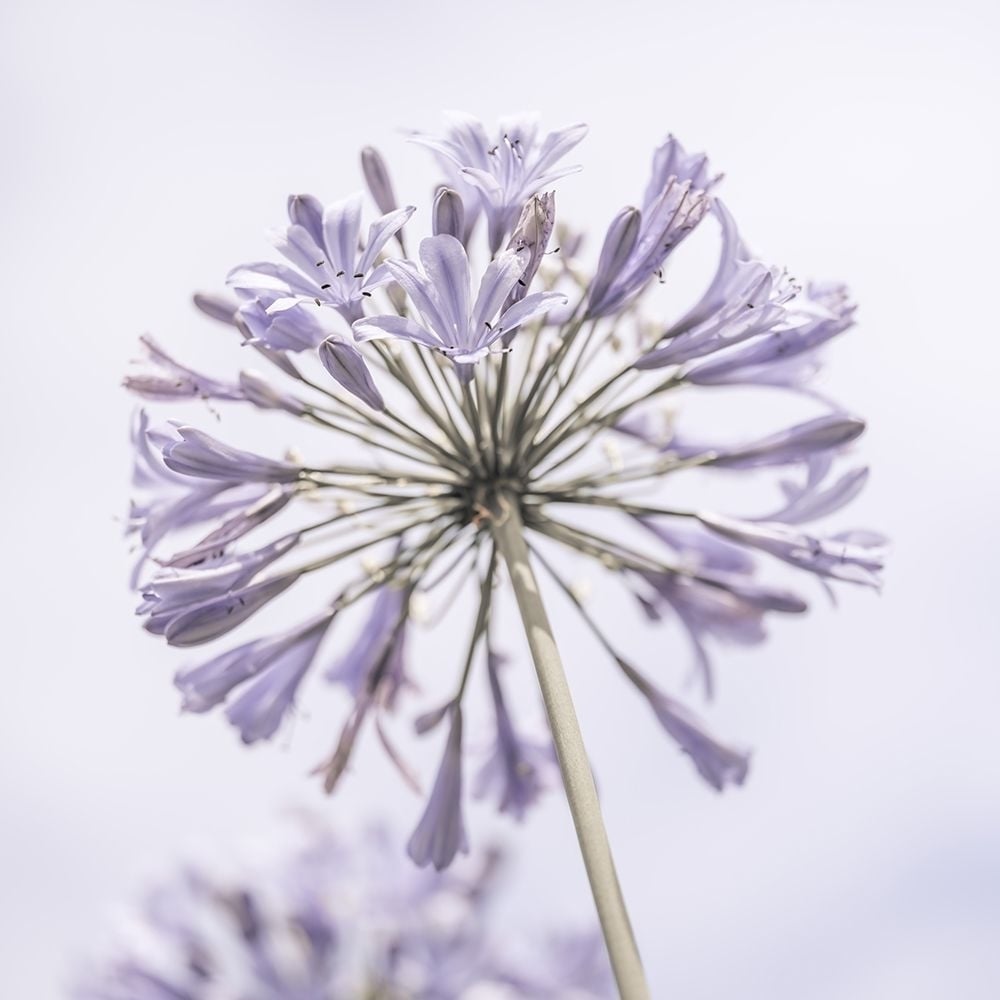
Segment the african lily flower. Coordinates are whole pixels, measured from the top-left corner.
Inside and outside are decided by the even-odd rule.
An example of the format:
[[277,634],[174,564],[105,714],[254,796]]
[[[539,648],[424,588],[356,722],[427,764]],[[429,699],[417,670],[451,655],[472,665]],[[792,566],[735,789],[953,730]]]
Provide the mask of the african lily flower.
[[477,997],[541,1000],[594,1000],[612,996],[609,970],[596,930],[518,938],[499,926],[490,910],[500,886],[503,857],[495,848],[444,874],[422,872],[403,862],[378,829],[352,844],[305,824],[290,845],[220,866],[188,865],[147,893],[139,905],[126,912],[108,958],[81,974],[71,994],[76,1000],[417,1000],[473,1000]]
[[[576,576],[586,564],[608,574],[634,599],[637,621],[682,631],[691,650],[676,657],[714,695],[716,643],[761,643],[772,618],[805,613],[808,602],[790,578],[792,570],[826,588],[844,583],[878,588],[886,542],[875,531],[813,524],[839,514],[868,478],[864,466],[841,467],[866,425],[814,388],[822,347],[854,325],[854,308],[842,285],[798,282],[753,255],[715,192],[720,177],[670,136],[654,153],[652,175],[639,207],[625,207],[610,221],[591,273],[576,238],[554,247],[555,194],[540,189],[565,171],[558,161],[584,134],[575,128],[540,137],[534,127],[503,126],[504,150],[473,120],[462,118],[447,142],[422,140],[450,165],[426,214],[397,208],[388,168],[375,150],[365,149],[361,164],[379,213],[362,245],[362,204],[292,197],[291,227],[277,245],[292,265],[261,263],[236,267],[229,277],[240,301],[198,295],[200,310],[236,330],[270,372],[244,371],[224,380],[200,374],[145,342],[155,372],[130,376],[128,386],[149,400],[205,399],[296,419],[296,447],[283,454],[235,443],[226,425],[155,424],[141,414],[135,430],[137,497],[129,523],[141,540],[138,579],[146,628],[176,647],[196,647],[239,629],[237,645],[183,667],[176,681],[189,711],[223,710],[246,743],[272,738],[309,685],[325,678],[351,698],[342,729],[318,771],[330,791],[350,768],[358,741],[372,731],[412,788],[428,790],[407,849],[417,864],[444,868],[469,846],[463,811],[471,790],[519,819],[561,768],[623,994],[643,996],[575,717],[536,572],[576,611],[612,669],[629,684],[700,778],[717,791],[746,781],[749,752],[714,735],[672,688],[678,681],[663,665],[634,663],[598,605],[582,599]],[[524,622],[555,744],[533,732],[510,697],[497,621],[508,582]],[[705,290],[675,288],[663,269],[691,232],[705,225],[719,235],[718,264]],[[427,617],[463,641],[446,696],[423,694],[449,667],[406,654]],[[741,386],[739,432],[698,434],[685,414],[688,399],[711,402],[732,386]],[[416,731],[441,740],[441,763],[433,779],[416,774],[390,719],[413,711]],[[254,636],[247,623],[270,605],[286,607],[309,579],[316,604],[277,631]],[[762,512],[740,498],[741,480],[777,474],[782,495]],[[791,412],[784,425],[760,427],[750,390],[779,397]],[[489,691],[492,719],[478,719],[465,697],[476,676]],[[677,300],[678,319],[663,319],[647,292],[660,285]],[[469,622],[459,620],[462,592],[478,605]],[[477,774],[469,781],[467,759],[478,753]],[[475,221],[486,215],[485,246]]]

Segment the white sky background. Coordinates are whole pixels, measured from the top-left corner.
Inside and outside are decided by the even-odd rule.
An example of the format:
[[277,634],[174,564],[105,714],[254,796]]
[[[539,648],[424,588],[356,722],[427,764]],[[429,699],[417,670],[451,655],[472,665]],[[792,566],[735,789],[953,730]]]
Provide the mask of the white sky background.
[[[266,254],[263,230],[282,223],[285,194],[305,190],[331,201],[359,187],[356,150],[373,141],[390,156],[403,197],[425,199],[426,157],[395,134],[396,126],[438,127],[440,108],[461,107],[489,121],[510,110],[539,109],[550,127],[585,119],[593,130],[578,152],[586,171],[560,185],[559,209],[600,236],[613,211],[641,196],[652,148],[671,130],[728,175],[722,191],[753,248],[799,274],[847,279],[861,305],[861,326],[831,350],[824,385],[871,424],[859,452],[873,465],[873,481],[844,522],[886,529],[895,547],[883,596],[845,590],[837,612],[817,592],[807,621],[773,624],[771,643],[752,651],[720,649],[720,698],[708,715],[718,731],[756,747],[749,784],[720,798],[706,791],[559,604],[555,610],[624,885],[657,998],[988,1000],[1000,992],[1000,766],[995,737],[1000,688],[996,570],[998,550],[996,243],[998,212],[996,112],[998,15],[995,3],[718,3],[598,4],[207,3],[7,2],[0,13],[3,54],[0,271],[4,279],[3,447],[4,679],[0,701],[0,994],[55,999],[75,962],[95,948],[110,909],[181,855],[228,845],[264,828],[280,804],[311,804],[346,828],[384,812],[406,832],[421,808],[371,747],[333,801],[324,800],[305,773],[329,744],[340,706],[318,683],[305,691],[305,717],[275,745],[245,752],[219,717],[179,719],[170,677],[181,658],[144,635],[132,617],[120,523],[128,488],[130,401],[117,386],[138,334],[149,329],[194,360],[227,356],[187,302],[190,289],[218,285],[231,265]],[[504,919],[532,925],[588,918],[589,903],[565,808],[555,796],[522,830],[491,822],[483,806],[469,811],[475,839],[498,829],[518,854]],[[645,662],[687,657],[682,639],[648,635]],[[430,658],[453,673],[455,634],[430,640]]]

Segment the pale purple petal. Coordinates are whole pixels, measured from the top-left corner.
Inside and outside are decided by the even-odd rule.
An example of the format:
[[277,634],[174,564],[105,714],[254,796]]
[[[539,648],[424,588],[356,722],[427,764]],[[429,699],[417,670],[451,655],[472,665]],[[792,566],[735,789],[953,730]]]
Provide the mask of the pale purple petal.
[[724,745],[709,734],[700,720],[683,705],[662,692],[626,662],[620,660],[619,665],[628,678],[648,701],[662,727],[689,757],[704,780],[719,792],[731,785],[743,785],[749,769],[749,754],[745,751]]
[[163,449],[163,460],[167,467],[184,475],[206,479],[270,482],[293,482],[299,478],[301,471],[300,467],[287,462],[268,459],[249,452],[234,448],[193,427],[182,425],[175,429],[181,440],[168,442]]
[[421,263],[428,278],[434,287],[442,307],[442,313],[448,322],[453,345],[463,347],[471,346],[468,341],[471,304],[470,275],[468,258],[464,247],[460,241],[449,235],[427,237],[421,242],[419,250]]
[[269,653],[265,663],[261,664],[259,675],[226,709],[226,717],[239,731],[243,742],[248,744],[272,737],[293,705],[297,689],[311,666],[330,621],[330,616],[325,616],[307,628],[298,632],[292,640],[287,640]]
[[416,210],[415,206],[408,206],[393,211],[381,217],[371,224],[369,231],[367,245],[357,264],[357,272],[367,274],[375,263],[377,257],[385,245],[404,225]]
[[299,578],[300,572],[292,571],[242,588],[204,602],[172,618],[165,628],[164,633],[169,644],[180,647],[197,645],[221,636],[245,621],[288,588]]
[[432,864],[438,872],[449,866],[459,852],[468,853],[468,845],[462,812],[462,710],[457,706],[452,709],[451,727],[435,783],[422,816],[408,843],[407,850],[410,857],[420,868]]
[[445,346],[435,334],[406,317],[385,315],[369,317],[356,321],[352,328],[358,339],[362,341],[392,337],[408,340],[439,350]]
[[385,406],[384,401],[376,386],[362,354],[354,345],[336,338],[329,338],[320,345],[319,352],[320,361],[332,377],[343,387],[375,410],[383,410]]

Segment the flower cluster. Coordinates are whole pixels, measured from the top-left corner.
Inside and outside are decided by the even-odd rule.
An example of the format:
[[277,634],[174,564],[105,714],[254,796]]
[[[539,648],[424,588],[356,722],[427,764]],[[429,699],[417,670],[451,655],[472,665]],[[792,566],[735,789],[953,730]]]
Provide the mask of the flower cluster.
[[127,915],[112,956],[83,975],[72,993],[74,1000],[319,1000],[457,1000],[474,997],[591,1000],[613,996],[609,971],[598,933],[561,933],[536,942],[498,934],[490,913],[502,858],[494,851],[472,860],[460,871],[437,875],[403,865],[382,834],[369,835],[349,849],[326,833],[309,829],[293,851],[250,864],[249,860],[230,875],[190,866],[148,894],[142,905]]
[[[760,571],[779,562],[820,580],[878,587],[885,539],[870,530],[818,529],[813,524],[839,512],[863,487],[868,470],[841,462],[865,424],[817,392],[812,383],[824,345],[854,325],[854,307],[842,285],[799,283],[752,255],[716,192],[720,176],[670,136],[657,149],[641,206],[624,208],[609,224],[592,271],[582,255],[583,240],[557,221],[552,181],[571,171],[560,162],[584,137],[582,125],[544,134],[532,118],[507,120],[493,136],[471,117],[454,116],[444,136],[412,135],[437,156],[444,173],[429,212],[398,204],[387,166],[373,148],[362,152],[362,169],[378,215],[365,231],[363,195],[325,205],[309,194],[288,199],[289,226],[276,240],[278,260],[243,264],[228,275],[235,298],[196,295],[200,310],[229,327],[265,368],[220,381],[179,363],[147,337],[148,366],[125,383],[149,401],[205,400],[268,411],[328,433],[340,450],[267,457],[184,423],[153,425],[144,411],[135,421],[135,497],[129,522],[142,550],[135,576],[145,628],[175,647],[195,647],[227,636],[306,578],[329,578],[326,600],[280,632],[250,637],[181,669],[175,680],[189,712],[221,709],[246,743],[270,739],[291,712],[305,677],[316,673],[348,691],[353,703],[322,773],[327,790],[336,786],[364,729],[373,730],[412,784],[418,781],[386,733],[385,717],[420,691],[406,652],[420,610],[438,598],[443,615],[464,587],[479,601],[449,699],[421,707],[417,732],[446,728],[441,764],[408,849],[415,862],[442,868],[465,848],[465,693],[474,668],[483,670],[493,708],[492,748],[480,765],[472,789],[519,818],[550,780],[554,759],[549,741],[530,738],[508,704],[503,653],[497,648],[493,597],[501,580],[494,532],[510,517],[522,521],[532,558],[579,612],[587,629],[704,780],[718,790],[745,780],[749,755],[715,738],[692,711],[624,653],[557,558],[586,559],[617,577],[649,623],[673,623],[686,633],[705,695],[715,688],[710,652],[713,642],[757,643],[765,636],[765,618],[805,612],[804,597]],[[676,417],[679,402],[733,389],[781,393],[790,405],[809,408],[789,425],[725,442],[690,436]],[[649,290],[664,283],[671,259],[695,228],[718,233],[718,262],[706,288],[671,322],[657,317]],[[757,472],[780,474],[781,501],[763,513],[733,515],[741,501],[728,487]],[[337,621],[348,608],[368,602],[367,622],[357,636]],[[678,501],[691,476],[706,486],[711,503]]]

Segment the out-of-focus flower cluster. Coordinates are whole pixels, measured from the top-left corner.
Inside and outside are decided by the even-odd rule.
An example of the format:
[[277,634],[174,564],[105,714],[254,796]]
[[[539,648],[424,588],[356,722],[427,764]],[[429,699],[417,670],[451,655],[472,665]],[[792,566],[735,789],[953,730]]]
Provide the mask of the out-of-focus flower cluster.
[[415,870],[377,832],[349,847],[318,828],[303,835],[293,850],[239,863],[240,874],[223,875],[201,867],[187,867],[148,894],[142,904],[123,919],[110,957],[81,975],[72,993],[74,1000],[499,1000],[519,998],[589,1000],[613,996],[610,972],[597,931],[515,938],[494,926],[491,910],[496,894],[501,857],[493,850],[443,875]]
[[[465,846],[464,700],[471,674],[480,670],[493,707],[492,749],[472,785],[519,818],[550,780],[552,746],[528,734],[510,706],[494,620],[494,593],[500,581],[493,529],[514,511],[523,520],[532,557],[580,613],[585,627],[704,779],[717,790],[745,780],[748,754],[715,738],[692,711],[666,690],[663,668],[633,663],[558,558],[583,559],[616,576],[648,623],[676,625],[687,635],[704,695],[713,694],[712,644],[761,642],[768,618],[805,612],[804,596],[762,571],[781,564],[821,581],[878,587],[885,539],[868,529],[816,527],[851,502],[866,482],[867,468],[842,462],[865,423],[828,400],[813,384],[824,347],[854,324],[854,307],[842,285],[799,282],[751,253],[717,192],[719,180],[704,155],[689,154],[673,136],[657,147],[643,197],[613,217],[589,268],[583,236],[557,218],[552,182],[575,169],[562,164],[587,131],[578,125],[545,134],[532,117],[506,120],[495,133],[459,114],[441,136],[412,135],[438,159],[442,178],[427,211],[399,205],[387,166],[376,150],[362,151],[362,170],[377,213],[366,229],[363,194],[327,204],[308,194],[289,198],[287,228],[274,239],[280,258],[243,264],[228,275],[234,298],[196,295],[200,309],[229,328],[260,367],[223,379],[200,373],[144,338],[149,365],[125,383],[145,399],[254,407],[330,433],[331,450],[268,456],[186,423],[154,424],[143,411],[134,431],[136,495],[129,522],[142,550],[135,577],[145,629],[179,648],[199,647],[239,631],[237,643],[184,666],[175,679],[188,712],[222,711],[247,744],[273,737],[292,710],[306,676],[316,674],[347,689],[353,704],[322,773],[327,790],[336,786],[363,731],[373,730],[412,785],[417,783],[406,753],[391,739],[385,719],[403,703],[416,705],[418,733],[445,729],[442,761],[408,850],[417,863],[444,867]],[[454,663],[408,663],[407,650],[420,608],[435,604],[444,616],[463,587],[479,601],[474,619],[444,624],[465,647]],[[719,237],[714,275],[666,320],[648,291],[663,284],[677,303],[686,300],[666,271],[695,229]],[[244,622],[320,573],[330,580],[327,598],[277,632],[244,636]],[[711,399],[737,387],[747,416],[725,441],[693,433],[681,412],[689,398]],[[779,474],[780,499],[762,512],[747,513],[737,487],[757,474]],[[799,414],[785,425],[754,433],[755,393],[784,398]],[[454,669],[453,694],[442,703],[418,704],[420,681]],[[683,504],[683,481],[701,475],[712,503]],[[367,622],[358,635],[338,621],[347,608],[367,603]]]

